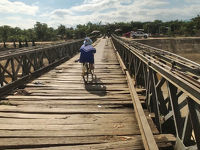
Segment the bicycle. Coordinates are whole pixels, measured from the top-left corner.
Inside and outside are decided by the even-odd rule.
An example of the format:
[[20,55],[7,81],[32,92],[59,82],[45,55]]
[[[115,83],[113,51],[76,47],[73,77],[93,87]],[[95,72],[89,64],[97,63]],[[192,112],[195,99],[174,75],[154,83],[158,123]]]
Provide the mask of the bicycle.
[[88,83],[89,81],[89,73],[91,76],[93,80],[94,70],[95,69],[90,67],[92,66],[87,62],[82,64],[84,65],[81,67],[83,67],[82,70],[82,76],[85,83]]

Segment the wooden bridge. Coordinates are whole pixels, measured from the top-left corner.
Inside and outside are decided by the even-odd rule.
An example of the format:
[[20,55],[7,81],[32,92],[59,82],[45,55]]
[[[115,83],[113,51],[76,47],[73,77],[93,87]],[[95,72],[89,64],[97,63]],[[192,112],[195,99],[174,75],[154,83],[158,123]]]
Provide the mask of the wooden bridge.
[[[81,74],[81,64],[74,62],[80,56],[78,54],[71,58],[67,56],[68,61],[60,64],[60,61],[49,61],[48,51],[43,52],[39,55],[34,54],[35,58],[28,54],[25,54],[29,61],[24,62],[24,53],[17,58],[16,54],[7,58],[8,62],[1,66],[1,73],[4,73],[1,82],[1,93],[8,93],[10,88],[15,88],[20,84],[32,80],[23,86],[23,88],[19,88],[13,92],[9,92],[6,96],[2,96],[0,108],[0,149],[27,149],[67,150],[110,149],[122,150],[143,149],[149,149],[153,150],[160,149],[174,149],[175,142],[177,143],[176,135],[171,133],[161,132],[160,128],[156,123],[156,113],[149,112],[145,102],[146,98],[146,89],[142,86],[133,86],[136,80],[132,79],[126,67],[110,39],[98,39],[95,43],[95,47],[98,51],[95,55],[95,75],[93,79],[89,77],[89,84],[84,84]],[[44,66],[46,58],[50,66],[49,70],[44,68],[40,69],[39,65]],[[63,61],[67,53],[62,51],[63,56],[58,56]],[[38,69],[44,74],[35,79],[38,74]],[[27,69],[29,66],[29,72],[23,70],[25,64]],[[13,62],[18,62],[18,66],[14,67]],[[175,148],[179,149],[182,146],[176,144]],[[71,52],[78,48],[80,45],[71,49]],[[22,79],[17,79],[21,73]],[[13,71],[9,71],[9,64]],[[8,78],[13,79],[10,84]],[[61,49],[58,45],[56,49]],[[56,64],[58,66],[52,69]],[[42,54],[43,58],[39,58]]]

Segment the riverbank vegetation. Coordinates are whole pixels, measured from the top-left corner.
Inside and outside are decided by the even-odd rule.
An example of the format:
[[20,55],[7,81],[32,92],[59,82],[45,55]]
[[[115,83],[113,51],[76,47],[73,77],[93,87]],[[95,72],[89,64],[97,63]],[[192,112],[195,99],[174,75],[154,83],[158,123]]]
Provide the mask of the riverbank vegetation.
[[133,22],[135,21],[127,22],[122,22],[102,24],[101,22],[99,23],[92,23],[90,22],[84,25],[77,25],[77,26],[73,28],[71,27],[69,28],[63,25],[58,26],[56,29],[48,26],[48,25],[44,23],[36,22],[36,23],[33,28],[29,29],[22,29],[18,27],[11,27],[6,25],[2,26],[0,26],[0,42],[4,42],[25,41],[50,41],[63,40],[83,38],[90,35],[94,30],[100,31],[101,34],[106,34],[109,30],[109,32],[113,32],[117,29],[120,29],[120,34],[121,34],[139,29],[144,29],[145,32],[148,33],[153,36],[200,36],[200,15],[197,16],[188,21],[176,20],[172,21],[164,22],[160,20],[156,20],[152,22]]

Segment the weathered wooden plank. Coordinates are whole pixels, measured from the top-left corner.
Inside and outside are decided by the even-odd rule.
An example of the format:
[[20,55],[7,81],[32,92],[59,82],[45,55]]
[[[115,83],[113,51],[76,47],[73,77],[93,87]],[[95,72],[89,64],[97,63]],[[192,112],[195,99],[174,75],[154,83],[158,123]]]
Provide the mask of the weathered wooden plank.
[[30,89],[32,88],[26,88],[25,91],[27,91],[29,93],[53,93],[61,94],[61,95],[66,92],[69,93],[79,94],[79,93],[83,94],[86,93],[90,93],[92,91],[93,93],[97,92],[95,93],[100,93],[104,92],[108,94],[130,94],[130,91],[128,90],[107,90],[106,88],[106,91],[102,91],[96,90],[98,91],[93,90],[89,91],[90,90],[80,90],[78,93],[76,90],[70,89],[51,89],[47,88],[43,89],[34,88]]
[[59,130],[32,130],[28,129],[24,130],[21,129],[17,130],[12,129],[10,130],[0,130],[0,138],[8,138],[15,137],[19,138],[26,137],[33,137],[31,138],[38,137],[54,137],[73,136],[107,136],[112,135],[110,136],[123,135],[136,135],[140,134],[138,127],[135,126],[135,127],[123,129],[117,129],[113,130],[109,128],[107,129],[105,125],[104,128],[90,129],[76,129],[62,130],[62,128]]
[[[55,97],[49,97],[49,98],[47,97],[43,99],[43,96],[38,96],[42,98],[32,98],[30,97],[26,98],[24,97],[23,99],[15,97],[16,98],[11,98],[7,100],[2,100],[2,102],[4,102],[8,101],[8,103],[9,105],[9,102],[16,101],[70,101],[74,100],[72,101],[83,100],[79,97],[74,97],[76,96],[72,97],[72,96],[67,98],[66,96],[65,98],[63,97],[56,99],[58,97],[53,98]],[[89,98],[85,98],[83,101],[85,100],[88,101],[86,100],[91,101],[96,101],[96,100],[108,102],[109,101],[116,101],[120,102],[127,101],[131,100],[131,99],[127,97],[121,98],[116,97],[112,98],[113,97],[108,98],[110,97],[105,98],[101,97],[87,97]]]
[[[106,96],[104,95],[109,96],[113,96],[114,98],[115,93],[106,93],[102,91],[100,92],[96,92],[96,91],[88,93],[81,93],[75,94],[77,93],[72,93],[68,92],[60,94],[58,93],[53,94],[55,93],[40,92],[39,91],[37,92],[32,93],[29,95],[34,96],[72,96],[72,97],[77,95],[78,96],[83,96],[81,95],[87,96],[91,96],[91,94],[101,96]],[[126,95],[127,93],[122,94],[124,93],[121,94],[126,96],[122,99],[122,100],[127,97]],[[141,98],[143,100],[144,100],[142,95]],[[105,98],[106,100],[106,97]]]
[[105,86],[107,87],[101,86],[93,86],[77,87],[64,87],[60,86],[54,87],[47,87],[47,85],[44,89],[44,86],[42,87],[38,85],[39,86],[30,86],[25,88],[29,91],[30,90],[36,89],[39,90],[47,89],[45,90],[75,90],[80,91],[85,90],[90,92],[95,91],[106,91],[104,92],[109,91],[124,91],[126,90],[127,92],[128,88],[115,87],[111,87]]
[[[47,106],[53,105],[57,106],[58,105],[65,105],[64,108],[66,105],[96,105],[97,107],[101,107],[101,105],[119,105],[117,106],[124,105],[130,105],[131,107],[132,103],[131,100],[115,101],[117,100],[106,100],[108,101],[102,100],[104,101],[100,100],[61,100],[63,101],[58,100],[54,101],[44,100],[40,101],[42,100],[31,100],[33,101],[21,99],[19,100],[9,100],[9,104],[12,105],[49,105]],[[2,101],[2,103],[6,102],[8,101]],[[72,106],[68,106],[70,107]]]
[[99,108],[98,106],[90,108],[87,107],[83,108],[54,108],[50,107],[48,108],[41,106],[42,107],[36,106],[38,107],[30,106],[20,106],[20,104],[17,108],[17,106],[0,106],[0,112],[13,112],[30,113],[42,113],[65,114],[85,114],[90,113],[94,114],[103,113],[133,113],[133,109],[131,108],[125,107],[121,107],[117,109],[117,107],[109,108],[101,107]]
[[[120,74],[112,73],[113,74],[109,73],[94,73],[94,77],[96,77],[98,79],[103,79],[112,78],[113,75],[116,79],[124,78],[125,76],[124,74]],[[49,74],[45,76],[40,77],[42,80],[42,78],[47,79],[53,76],[56,78],[57,76],[57,78],[61,76],[62,77],[67,79],[70,78],[70,73],[64,73],[66,74],[62,73],[51,73],[53,74]],[[79,73],[71,73],[73,74],[73,78],[71,78],[71,79],[75,78],[73,79],[80,78],[81,76],[81,72]]]
[[[83,85],[84,83],[84,81],[79,79],[75,80],[70,80],[71,79],[67,80],[58,80],[54,81],[50,80],[41,80],[44,82],[42,82],[44,85],[53,84],[51,83],[59,85],[60,84],[77,84],[75,85],[79,84]],[[128,82],[125,80],[113,80],[109,79],[111,80],[99,80],[101,81],[96,80],[92,80],[92,83],[88,83],[91,84],[97,84],[95,85],[102,84],[125,84]],[[39,80],[38,83],[40,82]]]
[[[110,117],[108,116],[112,115],[116,116],[120,115],[121,117],[121,115],[125,117],[125,119],[127,115],[130,116],[130,114],[125,114],[127,113],[122,114],[118,113],[117,115],[117,113],[113,114],[86,114],[88,113],[84,114],[54,114],[53,113],[47,114],[49,113],[45,114],[29,113],[11,112],[0,112],[0,117],[3,118],[9,118],[14,119],[14,118],[18,119],[22,118],[20,119],[69,119],[69,121],[71,117],[73,121],[75,119],[73,118],[78,118],[81,120],[79,121],[84,120],[85,122],[84,118],[88,119],[93,117],[94,115],[95,117],[95,121],[98,118],[102,117],[103,119],[103,117],[110,119]],[[108,120],[103,121],[105,122]],[[107,116],[109,117],[104,117]],[[123,119],[122,120],[123,122]]]
[[48,99],[55,100],[75,99],[79,100],[83,99],[81,100],[93,99],[91,100],[96,99],[129,99],[131,98],[130,95],[124,94],[126,95],[122,95],[116,94],[117,95],[112,96],[114,95],[103,95],[105,96],[97,95],[90,95],[84,96],[86,95],[80,96],[67,96],[69,95],[63,96],[61,95],[57,96],[59,95],[55,96],[57,95],[53,96],[35,96],[27,95],[29,96],[21,95],[13,95],[7,96],[7,99],[38,99],[43,100],[47,99],[48,101]]
[[[43,89],[40,90],[34,89],[32,90],[25,91],[27,92],[31,95],[33,96],[36,95],[34,96],[41,95],[62,95],[60,96],[65,95],[87,95],[89,94],[100,95],[104,94],[102,95],[111,95],[120,94],[124,95],[129,94],[131,93],[128,91],[92,91],[92,94],[91,91],[88,91],[84,90],[78,92],[78,94],[76,90],[69,90],[71,89],[65,90],[62,89],[58,90],[45,90],[47,89],[43,90],[45,89],[41,90]],[[17,95],[17,92],[15,92],[15,95]]]
[[[120,149],[120,148],[128,150],[128,149],[132,150],[133,149],[141,149],[142,142],[141,137],[142,136],[137,135],[133,136],[129,135],[130,136],[98,136],[90,137],[92,136],[86,137],[58,137],[54,138],[50,137],[40,138],[10,138],[9,139],[1,138],[1,142],[0,143],[1,147],[0,148],[26,148],[43,149],[47,149],[54,150],[52,149],[59,150],[64,150],[69,149],[69,150],[73,149],[73,150],[77,149],[77,150],[81,149],[85,150],[90,149]],[[156,135],[154,136],[156,140],[156,141],[160,147],[164,147],[168,144],[175,141],[174,135],[166,134],[164,135]]]
[[[62,76],[62,78],[57,78],[56,80],[52,80],[52,78],[50,77],[41,77],[34,81],[32,82],[38,81],[42,82],[43,81],[47,82],[50,81],[55,81],[53,82],[60,81],[77,81],[78,80],[79,81],[80,80],[80,76],[75,76],[72,78],[69,76]],[[110,77],[109,76],[105,77],[99,78],[97,76],[96,81],[98,81],[98,80],[103,82],[104,81],[110,81],[108,80],[113,79],[113,81],[117,81],[115,80],[120,81],[128,81],[124,78],[119,76],[120,77],[116,78],[118,77],[114,78],[111,76]]]
[[[100,73],[96,74],[95,72],[95,74],[97,77],[98,78],[110,77],[117,78],[122,78],[126,76],[123,74],[108,73]],[[62,75],[55,74],[57,73],[51,73],[53,74],[43,75],[43,77],[50,77],[54,78],[59,77],[63,77],[61,76],[68,77],[66,76],[73,77],[71,76],[75,77],[73,76],[77,77],[75,76],[81,77],[81,72],[80,74],[76,73],[68,73],[64,75],[60,74]]]
[[[109,96],[113,96],[116,94],[114,93],[107,93],[102,91],[98,92],[94,91],[96,92],[84,93],[79,93],[75,94],[77,93],[72,93],[68,92],[64,93],[64,92],[61,94],[54,92],[56,93],[51,92],[53,93],[41,92],[37,91],[39,92],[34,92],[29,94],[32,96],[73,96],[77,95],[78,96],[83,96],[81,95],[87,96],[88,94],[88,96],[92,94],[95,95],[104,96],[104,95]],[[125,97],[127,93],[124,93]],[[18,94],[13,94],[16,95]],[[24,95],[26,95],[25,93]],[[27,95],[29,95],[28,93]]]
[[[39,148],[46,147],[46,149],[50,148],[50,146],[54,147],[57,146],[57,147],[52,149],[59,149],[58,145],[59,146],[62,146],[62,150],[63,148],[67,149],[72,148],[70,149],[78,148],[78,147],[82,149],[82,148],[86,149],[87,148],[92,148],[99,149],[103,147],[107,149],[107,148],[132,147],[130,146],[136,147],[140,147],[141,141],[137,136],[135,138],[130,136],[125,136],[113,137],[106,136],[102,137],[91,137],[89,138],[85,137],[81,137],[65,138],[67,137],[59,138],[37,138],[31,139],[27,138],[23,138],[20,140],[24,142],[19,142],[19,139],[15,138],[11,141],[11,139],[9,140],[3,139],[2,142],[4,142],[4,144],[0,147],[7,148],[17,148],[21,147],[26,148],[31,147],[29,148],[37,147]],[[75,144],[79,146],[71,146]],[[5,145],[6,142],[9,145]],[[11,142],[14,141],[16,142]]]
[[[133,130],[137,130],[138,128],[137,124],[134,124],[134,122],[130,123],[121,123],[123,122],[118,123],[114,123],[110,122],[109,124],[101,123],[81,124],[55,124],[51,125],[43,124],[36,124],[32,125],[32,124],[25,125],[21,124],[1,124],[0,126],[0,130],[40,130],[44,131],[48,130],[52,131],[58,131],[62,130],[63,131],[74,130],[74,132],[80,130],[92,130],[98,132],[97,130],[101,130],[104,131],[109,130],[109,132],[115,132],[115,130],[123,130],[121,131],[129,130],[129,131]],[[130,126],[127,126],[128,125]]]
[[[62,73],[71,72],[69,71],[76,72],[81,72],[82,67],[80,64],[80,66],[68,68],[66,69],[61,68],[59,69],[55,69],[50,72],[54,73],[52,72],[59,73],[61,72]],[[105,71],[106,73],[107,71],[120,72],[122,73],[122,71],[118,65],[117,69],[115,66],[114,68],[108,67],[106,65],[99,67],[95,67],[95,71],[98,72],[104,71],[103,72]]]
[[56,116],[56,117],[52,115],[46,116],[42,114],[41,115],[29,114],[29,116],[25,118],[24,118],[20,116],[16,116],[18,115],[16,112],[15,116],[11,116],[15,118],[11,118],[13,119],[7,118],[3,118],[3,115],[1,112],[0,115],[2,118],[0,118],[0,124],[16,124],[20,125],[20,124],[24,125],[29,124],[34,125],[38,124],[45,125],[60,125],[65,124],[63,125],[72,124],[88,124],[111,123],[127,123],[127,125],[130,125],[134,123],[135,119],[136,118],[132,115],[128,114],[82,114],[64,115],[60,115],[60,117]]
[[[95,70],[95,72],[94,72],[96,75],[101,74],[109,74],[107,73],[112,74],[119,74],[119,75],[123,74],[121,70],[110,70],[104,69],[106,70],[101,69],[103,70]],[[81,69],[79,70],[67,70],[62,72],[60,71],[54,73],[59,74],[63,73],[61,74],[63,75],[68,75],[69,73],[72,74],[80,74],[81,76]]]
[[[42,93],[49,94],[53,93],[54,94],[60,94],[62,95],[66,93],[69,94],[88,94],[92,91],[82,90],[77,93],[77,91],[72,89],[66,89],[68,90],[64,89],[39,89],[35,88],[37,89],[30,89],[28,90],[27,88],[27,92],[31,94]],[[92,94],[106,93],[106,95],[117,94],[130,94],[130,91],[128,90],[112,90],[114,91],[109,90],[103,91],[94,91],[93,89],[92,93],[93,92]],[[141,93],[145,91],[146,90],[140,89],[136,89],[137,94],[138,93]],[[25,90],[26,92],[26,89]]]
[[[88,84],[77,84],[69,83],[63,84],[62,82],[60,83],[55,84],[49,83],[35,83],[37,84],[31,83],[30,83],[25,86],[30,87],[28,86],[36,87],[40,86],[41,87],[56,87],[56,88],[61,86],[62,84],[62,86],[67,88],[70,87],[84,87],[89,86],[87,87],[91,86],[92,87],[99,86],[99,84],[105,85],[104,84],[106,83],[101,82],[97,83],[93,82],[89,82]],[[128,85],[123,83],[121,84],[114,83],[112,84],[106,84],[106,88],[113,87],[126,88],[127,86]],[[80,81],[81,83],[81,80]]]
[[[6,106],[5,108],[5,110],[3,106],[0,108],[3,108],[2,111],[9,110],[11,111],[13,109],[26,111],[24,110],[27,110],[23,108],[28,108],[33,109],[39,111],[41,110],[39,109],[44,109],[51,112],[51,110],[56,111],[57,109],[61,109],[64,113],[65,109],[76,111],[75,110],[79,111],[83,111],[83,110],[88,108],[88,110],[93,111],[103,111],[107,112],[107,111],[111,112],[113,110],[115,112],[117,107],[119,110],[120,108],[119,112],[124,112],[126,110],[133,109],[131,104],[114,104],[110,103],[112,104],[107,104],[101,105],[97,104],[97,105],[92,104],[84,105],[80,104],[72,105],[64,105],[47,104],[49,105],[45,104],[41,105],[42,104],[24,105],[25,104],[17,105]],[[17,108],[14,108],[15,107]]]
[[[121,67],[118,65],[112,65],[106,66],[108,65],[102,65],[96,64],[94,66],[96,71],[97,70],[105,70],[106,69],[111,70],[115,70],[119,69],[120,71]],[[80,64],[74,65],[73,64],[67,67],[63,66],[64,67],[58,67],[54,69],[57,71],[63,71],[67,69],[72,70],[70,69],[75,70],[75,69],[78,70],[82,69],[82,66]]]
[[[104,83],[94,84],[90,84],[90,83],[86,85],[82,84],[72,84],[74,83],[68,84],[61,84],[63,83],[57,84],[59,83],[55,84],[34,84],[28,83],[26,87],[44,87],[42,88],[50,87],[59,88],[61,85],[62,87],[67,89],[68,88],[101,88],[105,90],[108,88],[109,90],[109,88],[113,89],[111,88],[115,89],[126,88],[129,87],[125,84],[107,84],[106,87]],[[101,86],[101,84],[103,85],[105,86]]]

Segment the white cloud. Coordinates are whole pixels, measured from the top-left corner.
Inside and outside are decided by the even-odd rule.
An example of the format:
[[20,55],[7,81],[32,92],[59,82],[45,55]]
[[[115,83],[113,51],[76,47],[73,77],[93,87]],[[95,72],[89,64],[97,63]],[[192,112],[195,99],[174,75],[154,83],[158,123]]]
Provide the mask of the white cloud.
[[28,18],[24,19],[23,17],[17,16],[13,17],[15,16],[11,17],[13,16],[9,17],[6,17],[2,19],[0,19],[0,26],[3,25],[8,25],[14,27],[19,27],[24,29],[33,28],[33,27],[36,22],[34,19],[26,19]]
[[147,7],[155,7],[153,8],[157,7],[164,6],[169,4],[169,2],[165,0],[135,0],[134,5],[135,5],[140,8]]
[[[43,23],[47,23],[49,26],[56,27],[60,24],[63,24],[67,26],[74,26],[78,24],[84,24],[90,21],[94,23],[100,22],[105,23],[119,22],[121,21],[125,22],[134,21],[152,21],[158,19],[165,21],[173,20],[177,19],[182,20],[190,19],[200,13],[199,9],[200,7],[200,0],[174,0],[173,2],[168,0],[125,0],[127,1],[121,0],[84,0],[83,3],[77,6],[77,5],[67,9],[45,9],[46,12],[43,12],[43,14],[39,13],[39,2],[33,6],[27,5],[21,2],[11,2],[7,0],[0,0],[0,15],[5,13],[9,14],[13,13],[24,14],[28,14],[33,16],[37,14],[37,20],[32,17],[22,19],[23,14],[17,21],[24,23],[20,25],[14,18],[12,20],[16,22],[16,26],[24,27],[28,27],[29,22],[29,28],[32,28],[34,23],[37,21],[39,21]],[[9,24],[15,24],[10,21]],[[2,22],[6,23],[2,18]],[[7,22],[8,24],[8,17]]]
[[200,1],[198,0],[185,0],[186,2],[191,3],[200,3]]
[[[51,12],[50,15],[46,14],[47,17],[49,15],[49,20],[48,24],[54,25],[57,20],[57,24],[63,24],[67,25],[71,24],[71,26],[73,26],[79,24],[83,24],[89,22],[89,21],[94,22],[98,22],[103,21],[101,22],[107,23],[123,21],[132,21],[130,20],[142,21],[153,20],[155,17],[150,18],[147,16],[148,12],[154,11],[149,8],[153,7],[157,7],[165,5],[169,5],[167,1],[159,0],[134,0],[136,1],[130,0],[126,1],[127,5],[121,4],[125,2],[123,0],[85,0],[82,5],[72,7],[69,9],[58,9]],[[108,10],[110,11],[105,11]]]
[[27,5],[21,2],[15,1],[17,2],[11,2],[8,0],[0,0],[0,13],[6,14],[10,13],[15,14],[22,14],[35,15],[39,8],[37,6],[33,6]]

